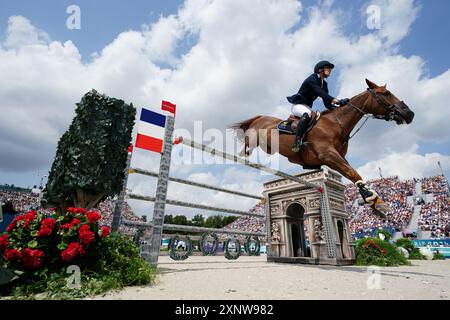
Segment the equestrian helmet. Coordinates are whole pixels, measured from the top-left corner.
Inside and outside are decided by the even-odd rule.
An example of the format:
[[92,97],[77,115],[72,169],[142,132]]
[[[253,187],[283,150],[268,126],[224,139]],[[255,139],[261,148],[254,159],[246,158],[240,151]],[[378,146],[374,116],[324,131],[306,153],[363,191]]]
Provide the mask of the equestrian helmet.
[[330,62],[325,60],[323,61],[319,61],[321,62],[317,63],[314,69],[315,74],[316,73],[319,73],[319,70],[324,68],[327,67],[328,67],[332,69],[334,68],[334,64],[333,64]]

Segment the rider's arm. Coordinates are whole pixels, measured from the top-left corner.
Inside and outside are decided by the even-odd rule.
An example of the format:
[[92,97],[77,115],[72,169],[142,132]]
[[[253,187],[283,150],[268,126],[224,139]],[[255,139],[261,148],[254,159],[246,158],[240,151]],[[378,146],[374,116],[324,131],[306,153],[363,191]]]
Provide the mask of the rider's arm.
[[331,96],[325,91],[317,84],[315,83],[311,83],[311,87],[315,94],[316,95],[322,98],[324,103],[325,107],[330,110],[335,108],[332,104],[335,98]]

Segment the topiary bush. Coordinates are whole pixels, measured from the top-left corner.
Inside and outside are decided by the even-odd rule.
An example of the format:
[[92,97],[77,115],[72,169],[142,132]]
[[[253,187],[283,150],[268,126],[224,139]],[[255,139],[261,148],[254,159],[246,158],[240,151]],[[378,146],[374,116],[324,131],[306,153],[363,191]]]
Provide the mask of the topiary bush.
[[396,247],[388,242],[377,238],[364,238],[357,241],[356,246],[356,264],[365,266],[369,265],[386,266],[391,266],[408,265],[410,264],[404,256],[396,250]]
[[407,238],[399,238],[395,243],[396,246],[405,248],[409,253],[409,258],[407,259],[414,260],[424,260],[425,258],[420,252],[419,248],[416,248],[411,240]]

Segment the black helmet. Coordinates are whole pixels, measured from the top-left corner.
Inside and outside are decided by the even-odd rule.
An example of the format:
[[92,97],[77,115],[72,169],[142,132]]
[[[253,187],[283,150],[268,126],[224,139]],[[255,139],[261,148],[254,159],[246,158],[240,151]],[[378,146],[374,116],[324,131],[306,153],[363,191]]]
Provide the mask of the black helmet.
[[330,63],[331,62],[324,60],[326,61],[321,61],[315,65],[314,72],[317,73],[319,72],[319,69],[324,69],[322,68],[328,67],[332,69],[334,68],[334,64]]

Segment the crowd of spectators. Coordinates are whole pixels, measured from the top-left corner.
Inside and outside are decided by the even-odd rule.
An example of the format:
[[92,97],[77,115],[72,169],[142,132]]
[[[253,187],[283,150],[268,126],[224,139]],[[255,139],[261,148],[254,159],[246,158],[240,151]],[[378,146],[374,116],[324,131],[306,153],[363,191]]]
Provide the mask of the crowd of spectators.
[[[224,228],[232,230],[237,230],[249,232],[265,232],[265,217],[245,216],[241,216],[230,224]],[[248,212],[259,214],[264,214],[264,203],[259,203]]]
[[[0,190],[0,203],[4,204],[10,202],[15,212],[7,212],[14,214],[22,214],[34,209],[38,209],[42,212],[50,215],[52,211],[48,209],[44,209],[40,208],[40,198],[39,194],[28,192],[5,190]],[[104,225],[111,226],[112,223],[113,213],[115,202],[110,197],[104,201],[100,203],[97,207],[92,209],[101,213],[102,217],[100,221],[100,225]],[[141,218],[135,215],[131,207],[125,202],[123,207],[122,218],[127,220],[136,221],[141,221]],[[131,227],[121,226],[119,230],[127,234],[134,234],[137,230]]]
[[440,175],[435,177],[425,178],[422,181],[422,192],[426,194],[433,193],[433,202],[422,204],[418,225],[421,230],[426,231],[431,231],[431,238],[442,238],[450,236],[450,225],[449,214],[450,204],[449,189],[447,181],[444,176]]
[[414,180],[401,181],[397,176],[384,178],[367,181],[366,186],[370,189],[375,190],[390,208],[386,214],[389,221],[386,221],[373,214],[371,208],[348,205],[354,203],[360,196],[357,188],[352,184],[348,185],[345,192],[346,200],[346,208],[351,217],[350,224],[351,231],[354,235],[369,234],[379,228],[383,228],[394,231],[403,231],[409,225],[413,211],[413,206],[407,203],[407,197],[414,195],[414,188],[415,184]]
[[[25,192],[5,190],[0,190],[0,200],[3,204],[7,202],[11,202],[15,211],[18,213],[23,213],[28,211],[39,206],[39,194],[34,194],[30,192]],[[14,211],[10,213],[15,213]]]
[[[102,217],[100,221],[100,225],[111,226],[113,218],[113,214],[115,205],[115,200],[111,199],[112,198],[108,198],[96,206],[93,210],[101,213]],[[135,221],[142,221],[142,218],[137,216],[133,211],[126,201],[125,201],[123,205],[122,215],[122,219],[126,220]],[[126,234],[131,235],[135,234],[137,229],[127,226],[121,225],[119,229],[122,232]]]

